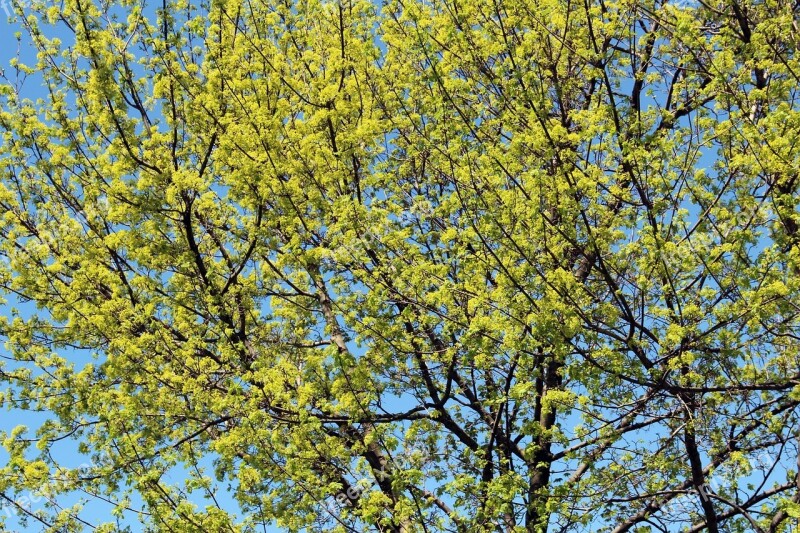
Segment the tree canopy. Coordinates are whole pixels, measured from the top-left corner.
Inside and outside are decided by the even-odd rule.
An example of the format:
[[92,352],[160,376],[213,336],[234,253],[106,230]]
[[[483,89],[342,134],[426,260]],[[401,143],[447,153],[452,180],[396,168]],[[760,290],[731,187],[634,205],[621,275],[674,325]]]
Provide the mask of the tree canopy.
[[[46,416],[45,423],[2,434],[8,460],[0,470],[0,495],[17,517],[48,531],[119,531],[140,522],[144,531],[262,531],[501,532],[796,531],[800,508],[800,275],[800,61],[799,2],[792,0],[384,0],[165,0],[151,5],[141,0],[15,3],[21,49],[36,47],[5,66],[0,93],[0,287],[17,310],[0,321],[7,352],[0,374],[5,406]],[[94,462],[89,469],[66,464],[55,451],[69,441]],[[21,505],[18,498],[34,490],[45,497],[38,505]],[[107,501],[108,516],[87,512],[93,500]]]

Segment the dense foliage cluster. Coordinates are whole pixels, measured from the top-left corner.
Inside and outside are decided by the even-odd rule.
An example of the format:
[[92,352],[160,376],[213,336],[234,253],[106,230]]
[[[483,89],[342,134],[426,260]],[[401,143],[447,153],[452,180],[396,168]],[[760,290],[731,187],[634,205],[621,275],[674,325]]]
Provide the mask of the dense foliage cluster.
[[[2,436],[9,460],[0,470],[0,494],[15,513],[51,531],[116,531],[141,521],[147,531],[254,532],[271,523],[289,531],[477,532],[795,531],[800,511],[800,316],[800,76],[797,0],[385,0],[165,0],[152,6],[140,1],[65,0],[17,5],[16,28],[39,52],[6,65],[0,87],[0,285],[11,304],[27,308],[0,322],[8,353],[0,372],[5,406],[46,413],[46,423]],[[97,460],[90,469],[69,468],[55,451],[67,441]],[[109,517],[88,513],[74,495],[108,502]],[[17,498],[31,490],[47,496],[38,506],[19,505]]]

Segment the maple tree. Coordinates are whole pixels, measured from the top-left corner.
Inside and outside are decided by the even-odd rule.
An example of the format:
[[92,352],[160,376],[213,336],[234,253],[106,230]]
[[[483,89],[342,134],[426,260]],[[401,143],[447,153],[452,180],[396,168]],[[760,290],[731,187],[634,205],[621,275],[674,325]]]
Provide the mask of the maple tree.
[[[20,518],[51,531],[116,531],[126,527],[59,501],[71,493],[109,502],[112,515],[143,523],[148,531],[255,531],[272,524],[289,531],[703,531],[795,532],[800,510],[800,410],[798,173],[800,168],[800,64],[797,57],[799,1],[727,0],[679,3],[660,0],[450,0],[164,1],[153,6],[134,1],[67,0],[17,6],[19,30],[39,52],[34,60],[16,59],[5,69],[0,94],[0,285],[11,301],[36,303],[36,312],[18,312],[0,322],[9,353],[2,367],[3,404],[48,415],[32,439],[23,427],[2,435],[9,460],[0,470],[0,493]],[[69,468],[52,451],[68,438],[95,461],[90,469]],[[18,496],[35,489],[48,497],[39,507],[19,505]],[[43,96],[32,100],[26,91],[40,82]]]

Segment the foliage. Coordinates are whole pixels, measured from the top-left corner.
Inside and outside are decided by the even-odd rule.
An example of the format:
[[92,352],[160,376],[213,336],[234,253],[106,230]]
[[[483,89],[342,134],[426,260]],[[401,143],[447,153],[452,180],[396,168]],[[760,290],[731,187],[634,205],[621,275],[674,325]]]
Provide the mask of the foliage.
[[[49,501],[23,510],[49,531],[80,531],[90,522],[112,532],[115,522],[58,503],[70,493],[109,500],[115,514],[145,524],[148,531],[255,531],[269,522],[290,531],[676,531],[793,531],[800,504],[798,453],[800,254],[798,175],[800,163],[799,3],[786,0],[720,0],[692,4],[650,0],[386,0],[302,0],[167,0],[154,6],[132,1],[65,0],[60,6],[31,2],[15,21],[39,55],[11,62],[0,88],[0,256],[0,286],[17,301],[35,303],[37,312],[20,312],[0,324],[10,355],[2,370],[5,405],[49,414],[31,440],[22,428],[2,436],[10,459],[0,472],[0,489],[7,500],[40,489]],[[80,472],[59,461],[54,451],[64,439],[77,440],[88,456],[110,458]],[[39,100],[25,97],[40,81],[46,91]]]

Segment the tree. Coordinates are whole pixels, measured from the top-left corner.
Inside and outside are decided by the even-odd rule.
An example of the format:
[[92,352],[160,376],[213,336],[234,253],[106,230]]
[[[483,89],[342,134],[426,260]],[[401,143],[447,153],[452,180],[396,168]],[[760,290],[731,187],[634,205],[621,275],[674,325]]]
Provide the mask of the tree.
[[[48,414],[33,438],[21,427],[3,436],[10,460],[0,472],[0,491],[14,512],[49,531],[124,528],[60,502],[77,493],[110,502],[113,512],[152,531],[255,531],[271,523],[289,531],[678,531],[794,532],[800,511],[800,405],[798,174],[800,167],[799,3],[789,0],[721,0],[684,3],[655,0],[387,0],[303,0],[115,2],[68,0],[57,6],[29,3],[15,21],[39,53],[31,65],[18,57],[3,74],[0,161],[0,282],[7,296],[37,305],[0,322],[10,355],[2,370],[5,405]],[[72,469],[55,452],[64,441],[77,442],[93,467]],[[39,491],[50,500],[38,506],[18,505],[26,491]],[[34,101],[25,92],[40,81],[46,93]]]

